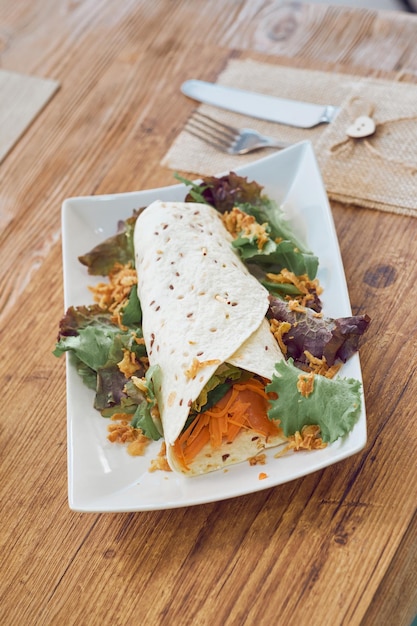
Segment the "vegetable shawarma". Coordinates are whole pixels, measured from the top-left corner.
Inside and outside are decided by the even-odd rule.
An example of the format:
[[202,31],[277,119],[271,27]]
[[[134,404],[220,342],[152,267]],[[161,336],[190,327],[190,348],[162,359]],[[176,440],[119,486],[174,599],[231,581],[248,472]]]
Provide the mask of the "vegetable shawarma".
[[[269,293],[248,271],[231,245],[232,238],[225,228],[216,210],[209,206],[196,203],[169,203],[155,202],[141,213],[136,222],[134,241],[138,279],[138,294],[142,311],[142,328],[150,366],[158,366],[158,375],[154,383],[170,465],[186,473],[199,473],[241,461],[258,453],[262,448],[284,442],[282,431],[267,418],[268,400],[261,379],[271,380],[276,363],[284,358],[265,318],[269,305]],[[227,438],[228,424],[207,425],[201,437],[205,444],[188,463],[185,450],[187,441],[182,432],[197,400],[209,381],[225,363],[241,371],[234,386],[229,385],[228,394],[246,405],[252,395],[263,402],[264,425],[246,423],[233,440]],[[216,423],[221,419],[214,409],[205,416]],[[211,431],[223,427],[225,437],[215,436]],[[190,428],[188,437],[197,438],[197,434]],[[230,406],[227,413],[232,414]]]

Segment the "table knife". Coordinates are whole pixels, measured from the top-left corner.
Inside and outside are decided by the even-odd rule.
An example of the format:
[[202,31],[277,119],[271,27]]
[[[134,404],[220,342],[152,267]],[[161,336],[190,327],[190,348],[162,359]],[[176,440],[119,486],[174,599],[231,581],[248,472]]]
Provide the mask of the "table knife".
[[334,120],[341,107],[330,105],[323,105],[287,99],[220,85],[198,80],[192,79],[184,82],[180,87],[183,94],[197,101],[253,117],[296,127],[303,128],[311,128],[322,123],[329,123]]

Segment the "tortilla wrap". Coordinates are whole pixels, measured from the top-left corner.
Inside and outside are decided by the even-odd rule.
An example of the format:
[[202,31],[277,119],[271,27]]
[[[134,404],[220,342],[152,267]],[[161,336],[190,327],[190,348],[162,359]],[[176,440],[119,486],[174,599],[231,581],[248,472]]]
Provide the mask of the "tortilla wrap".
[[275,363],[284,358],[265,318],[269,304],[267,291],[248,271],[231,245],[232,239],[216,210],[206,204],[169,202],[154,202],[138,216],[134,236],[135,255],[138,277],[138,294],[143,314],[142,327],[150,365],[159,365],[160,373],[155,389],[167,447],[167,457],[172,468],[190,474],[202,473],[245,460],[258,453],[263,447],[281,444],[285,439],[281,436],[267,440],[259,435],[254,438],[254,431],[241,432],[232,444],[227,444],[227,460],[223,447],[214,451],[204,448],[187,471],[176,462],[172,447],[184,427],[192,403],[221,364],[228,363],[268,379],[272,378]]

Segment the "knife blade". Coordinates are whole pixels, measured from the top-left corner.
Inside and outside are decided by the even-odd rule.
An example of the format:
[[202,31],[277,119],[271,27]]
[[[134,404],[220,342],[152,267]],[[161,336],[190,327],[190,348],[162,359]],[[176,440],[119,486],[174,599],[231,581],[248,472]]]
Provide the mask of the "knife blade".
[[334,120],[341,107],[330,105],[323,105],[277,97],[193,79],[184,82],[180,87],[183,94],[197,101],[260,119],[302,128],[312,128],[322,123],[329,123]]

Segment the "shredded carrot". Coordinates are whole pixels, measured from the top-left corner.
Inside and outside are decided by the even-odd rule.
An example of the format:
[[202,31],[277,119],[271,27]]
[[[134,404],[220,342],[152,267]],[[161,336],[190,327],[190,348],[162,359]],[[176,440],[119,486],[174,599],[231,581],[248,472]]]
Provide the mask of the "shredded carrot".
[[269,399],[265,389],[265,384],[258,379],[252,378],[244,383],[235,383],[220,401],[210,409],[200,414],[177,439],[174,445],[174,452],[180,464],[186,469],[198,453],[210,442],[212,449],[218,449],[225,442],[233,442],[241,430],[251,430],[260,435],[267,437],[279,434],[280,430],[276,423],[268,419],[267,412],[269,405]]
[[188,463],[190,459],[195,457],[201,450],[210,440],[210,434],[209,429],[205,428],[201,430],[199,436],[192,441],[192,442],[187,445],[186,452],[186,456],[185,458]]
[[250,425],[246,422],[245,413],[250,405],[240,402],[235,404],[234,408],[235,410],[232,416],[228,420],[227,441],[232,442],[240,431],[246,429],[246,430],[250,429]]

